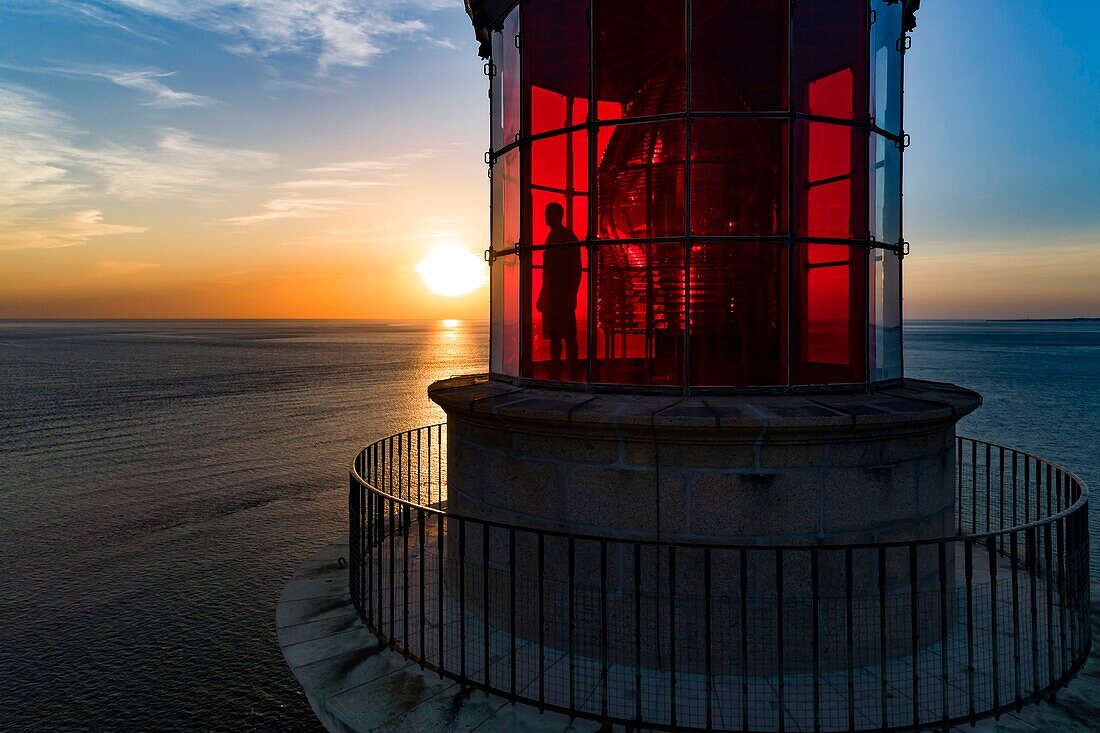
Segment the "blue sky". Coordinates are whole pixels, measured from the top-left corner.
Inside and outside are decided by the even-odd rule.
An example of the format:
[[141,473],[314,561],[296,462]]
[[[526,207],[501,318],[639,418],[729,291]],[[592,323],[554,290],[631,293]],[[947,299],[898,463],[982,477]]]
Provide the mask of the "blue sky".
[[[446,240],[478,253],[485,245],[488,186],[481,158],[487,135],[486,83],[460,0],[255,0],[247,4],[222,0],[0,0],[0,273],[0,315],[266,315],[475,317],[486,312],[484,291],[459,299],[425,297],[413,266],[434,246]],[[1100,4],[1083,0],[924,0],[907,65],[906,127],[913,139],[906,158],[906,235],[914,252],[906,262],[906,307],[909,317],[1100,316],[1100,144],[1094,131],[1100,122]]]

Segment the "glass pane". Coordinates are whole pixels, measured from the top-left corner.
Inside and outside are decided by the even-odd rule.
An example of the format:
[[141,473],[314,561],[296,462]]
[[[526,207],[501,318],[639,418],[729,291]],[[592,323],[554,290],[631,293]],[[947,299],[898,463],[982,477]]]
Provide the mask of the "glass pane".
[[679,121],[668,123],[628,125],[624,124],[600,128],[598,147],[600,154],[597,173],[598,236],[607,239],[624,239],[675,236],[684,234],[684,163],[685,125]]
[[692,107],[704,111],[771,111],[787,109],[788,42],[787,37],[789,0],[755,0],[751,2],[731,2],[727,0],[692,0],[693,32],[692,57]]
[[[588,284],[587,251],[583,244],[531,252],[531,293],[532,341],[527,376],[538,379],[565,381],[585,381],[587,374],[587,300]],[[556,243],[575,241],[563,225],[557,224],[550,238]]]
[[693,234],[767,236],[787,232],[787,123],[781,120],[717,119],[699,119],[694,122],[692,130],[691,217]]
[[536,245],[550,243],[551,230],[548,218],[548,206],[555,204],[564,210],[563,224],[573,235],[572,241],[585,240],[588,229],[588,134],[584,131],[577,131],[538,140],[531,142],[531,183],[529,204],[531,208],[532,244]]
[[491,267],[491,331],[490,368],[491,372],[513,376],[518,376],[519,356],[519,274],[518,259],[514,254],[495,258]]
[[782,244],[728,242],[693,245],[691,252],[690,277],[690,346],[691,384],[702,386],[742,386],[785,385],[787,381],[787,363],[784,345],[786,336],[787,246]]
[[530,133],[535,134],[584,123],[587,117],[589,90],[589,69],[588,56],[589,36],[586,0],[557,0],[528,3],[523,7],[526,18],[523,46],[526,82],[529,86],[531,98]]
[[490,274],[490,373],[503,373],[504,333],[504,264],[501,258],[494,258],[491,263]]
[[520,55],[517,43],[517,38],[520,32],[520,14],[518,6],[510,12],[504,23],[502,32],[493,34],[494,47],[492,52],[500,87],[499,111],[494,104],[494,112],[500,119],[499,144],[494,142],[494,150],[515,142],[520,131],[521,99]]
[[796,111],[846,119],[865,119],[868,115],[868,63],[867,0],[815,0],[796,4],[793,13],[794,49],[794,83],[792,103]]
[[873,204],[870,210],[870,233],[877,241],[896,245],[901,239],[901,204],[902,198],[901,159],[902,153],[896,142],[874,133],[870,138],[874,163],[871,169],[871,185],[873,197]]
[[902,349],[901,290],[901,260],[895,253],[874,248],[870,253],[871,301],[870,305],[871,321],[869,332],[869,345],[873,379],[878,380],[896,379],[902,377]]
[[518,243],[520,234],[519,169],[519,151],[514,148],[495,162],[492,173],[492,248],[497,251],[511,249]]
[[595,269],[596,359],[594,366],[594,380],[602,383],[656,385],[682,385],[683,339],[685,290],[683,245],[608,244],[595,247],[596,265]]
[[870,84],[871,104],[870,109],[877,125],[888,132],[900,134],[902,130],[901,121],[901,106],[902,102],[901,73],[903,58],[898,46],[902,33],[902,7],[900,3],[892,3],[885,0],[873,0],[872,6],[875,12],[875,21],[871,28],[871,79]]
[[798,121],[796,125],[795,140],[796,169],[794,179],[794,191],[796,211],[796,231],[799,236],[865,239],[868,234],[867,212],[868,208],[867,183],[867,131],[855,127],[818,122]]
[[501,373],[512,376],[519,375],[520,309],[520,270],[516,254],[495,259],[494,265],[499,263],[501,271],[501,294],[502,308],[500,321],[501,339]]
[[864,380],[865,358],[866,259],[864,248],[845,245],[810,244],[799,246],[797,301],[799,305],[799,319],[797,332],[799,357],[796,366],[796,382],[806,384],[859,382]]
[[601,103],[600,115],[603,120],[603,103],[615,103],[619,108],[619,114],[612,116],[633,117],[684,111],[686,95],[685,66],[685,10],[683,0],[668,0],[640,3],[635,0],[601,0],[594,4],[596,97]]

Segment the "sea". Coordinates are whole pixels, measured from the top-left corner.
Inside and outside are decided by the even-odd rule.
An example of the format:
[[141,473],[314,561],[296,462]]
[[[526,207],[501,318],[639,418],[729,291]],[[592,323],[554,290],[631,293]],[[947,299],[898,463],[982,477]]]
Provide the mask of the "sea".
[[[0,731],[319,731],[319,726],[282,658],[275,636],[275,604],[284,584],[307,557],[345,531],[347,466],[359,447],[393,432],[442,420],[441,412],[426,398],[426,385],[440,377],[486,370],[488,329],[484,322],[158,321],[0,321]],[[985,406],[963,422],[959,432],[1051,458],[1100,488],[1100,321],[1038,322],[916,321],[906,323],[906,371],[909,376],[958,383],[983,393]],[[1100,522],[1093,516],[1093,574],[1098,578]]]

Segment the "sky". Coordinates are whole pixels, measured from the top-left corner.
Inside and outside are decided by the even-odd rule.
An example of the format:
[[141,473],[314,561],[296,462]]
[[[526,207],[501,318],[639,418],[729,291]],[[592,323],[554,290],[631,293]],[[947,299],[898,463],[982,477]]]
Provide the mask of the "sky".
[[[463,295],[436,295],[426,288],[417,265],[441,245],[478,254],[487,247],[489,186],[482,157],[488,143],[487,83],[461,0],[0,0],[0,317],[482,318],[488,314],[488,287]],[[906,318],[1100,317],[1100,5],[1092,0],[924,0],[906,70],[906,128],[913,140],[905,159],[905,232],[912,253],[905,261]]]

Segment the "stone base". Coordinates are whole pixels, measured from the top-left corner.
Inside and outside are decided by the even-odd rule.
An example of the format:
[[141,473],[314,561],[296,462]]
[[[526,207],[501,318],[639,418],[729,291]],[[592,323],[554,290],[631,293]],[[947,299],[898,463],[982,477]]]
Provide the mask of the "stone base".
[[[452,514],[510,525],[615,538],[601,551],[598,542],[579,540],[570,552],[563,538],[543,537],[541,585],[551,607],[561,607],[571,578],[582,599],[603,585],[609,589],[610,659],[631,662],[636,654],[633,626],[657,629],[645,663],[661,664],[661,625],[668,617],[660,602],[672,581],[686,625],[679,634],[699,634],[698,613],[706,594],[702,550],[682,548],[676,561],[641,541],[816,547],[954,536],[956,479],[955,423],[981,403],[978,394],[950,385],[911,381],[871,393],[671,397],[652,395],[590,394],[540,388],[523,388],[478,377],[461,377],[432,384],[428,394],[448,415],[447,509]],[[736,549],[711,552],[711,607],[729,610],[730,664],[739,664],[739,615],[744,590],[748,632],[760,650],[752,661],[753,669],[768,674],[778,665],[775,619],[781,611],[788,620],[783,664],[790,672],[808,666],[811,566],[809,551],[750,551],[744,560]],[[903,654],[912,643],[907,612],[912,585],[930,609],[942,584],[954,588],[954,556],[945,557],[946,579],[942,579],[935,545],[920,548],[913,578],[907,548],[886,551],[884,575],[880,575],[878,552],[855,550],[850,580],[857,618],[867,617],[866,649],[856,641],[855,660],[876,658],[879,654],[878,613],[907,621],[889,624],[887,646]],[[539,555],[535,533],[517,532],[514,562],[505,531],[483,537],[478,523],[467,523],[464,539],[448,536],[448,553],[463,547],[466,567],[487,567],[491,597],[502,598],[512,562],[522,582],[539,585]],[[819,599],[836,606],[846,596],[845,552],[818,551]],[[532,639],[539,631],[529,592],[518,619],[518,635]],[[542,632],[547,639],[566,639],[565,611],[543,619]],[[936,613],[922,613],[921,639],[936,638]],[[467,578],[466,598],[475,609],[485,581]],[[491,623],[504,622],[508,609],[489,608]],[[635,623],[635,598],[650,598]],[[836,650],[835,664],[846,663],[846,644]],[[449,570],[451,587],[457,591],[458,574]],[[776,602],[782,584],[782,612]],[[634,568],[636,555],[645,572]]]

